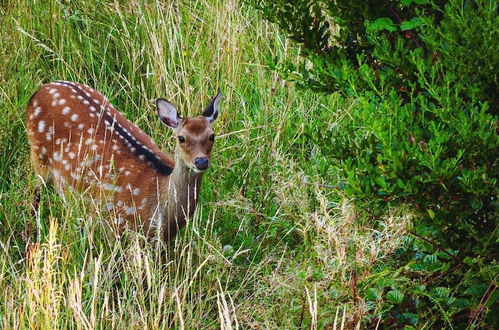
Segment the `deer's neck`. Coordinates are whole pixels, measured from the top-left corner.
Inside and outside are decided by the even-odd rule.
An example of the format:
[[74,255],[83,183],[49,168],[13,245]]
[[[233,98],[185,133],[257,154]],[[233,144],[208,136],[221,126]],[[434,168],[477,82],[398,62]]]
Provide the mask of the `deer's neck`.
[[165,238],[170,239],[174,237],[180,228],[184,226],[187,220],[194,212],[197,206],[199,199],[199,194],[201,186],[202,173],[195,173],[187,167],[177,154],[177,161],[173,171],[169,177],[163,194],[161,204],[165,206],[164,212],[163,223],[164,234]]

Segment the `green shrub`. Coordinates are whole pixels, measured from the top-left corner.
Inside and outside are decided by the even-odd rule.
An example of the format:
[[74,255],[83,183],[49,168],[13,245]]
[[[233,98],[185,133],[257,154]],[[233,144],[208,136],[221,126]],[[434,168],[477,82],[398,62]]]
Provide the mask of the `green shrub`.
[[499,326],[495,317],[499,311],[497,299],[498,203],[498,122],[497,73],[499,50],[497,45],[499,20],[496,1],[476,0],[430,1],[422,0],[378,1],[310,1],[263,0],[253,3],[266,18],[276,23],[294,40],[300,44],[304,58],[297,63],[276,63],[275,67],[288,78],[303,87],[323,93],[337,93],[353,99],[354,104],[348,115],[348,119],[333,127],[317,126],[306,134],[311,156],[322,159],[320,171],[324,177],[332,179],[339,173],[343,179],[337,186],[348,196],[357,198],[359,208],[367,210],[371,219],[394,205],[409,205],[417,213],[412,234],[404,248],[397,252],[393,278],[371,279],[362,283],[364,297],[375,311],[365,320],[375,325],[379,318],[385,326],[453,325],[459,327]]

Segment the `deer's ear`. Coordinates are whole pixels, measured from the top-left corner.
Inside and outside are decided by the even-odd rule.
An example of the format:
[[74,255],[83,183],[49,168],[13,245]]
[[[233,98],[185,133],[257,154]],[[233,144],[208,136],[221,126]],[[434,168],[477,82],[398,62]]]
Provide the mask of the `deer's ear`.
[[210,102],[203,112],[203,116],[211,123],[218,117],[219,108],[218,106],[222,95],[220,90],[217,94]]
[[156,101],[157,112],[160,118],[163,123],[167,126],[173,129],[177,128],[181,118],[178,114],[177,109],[171,103],[164,99],[160,98]]

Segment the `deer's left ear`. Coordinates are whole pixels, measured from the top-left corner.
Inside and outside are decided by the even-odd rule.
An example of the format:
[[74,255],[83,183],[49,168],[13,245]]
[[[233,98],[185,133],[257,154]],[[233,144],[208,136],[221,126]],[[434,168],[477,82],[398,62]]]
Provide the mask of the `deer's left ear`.
[[222,95],[220,90],[217,94],[210,102],[203,112],[203,116],[211,123],[218,117],[219,108],[218,106]]

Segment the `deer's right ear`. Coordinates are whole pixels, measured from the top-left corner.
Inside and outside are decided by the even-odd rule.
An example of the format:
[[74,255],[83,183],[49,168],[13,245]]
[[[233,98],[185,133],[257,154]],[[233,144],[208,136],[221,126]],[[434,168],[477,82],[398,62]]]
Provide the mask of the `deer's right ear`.
[[178,114],[177,110],[171,103],[164,99],[160,98],[156,101],[157,112],[160,118],[163,123],[167,126],[173,129],[177,128],[181,118]]

